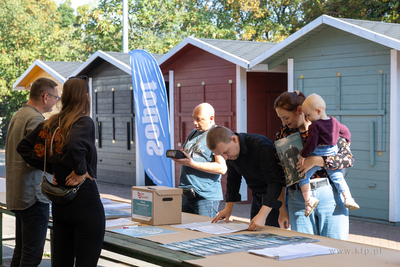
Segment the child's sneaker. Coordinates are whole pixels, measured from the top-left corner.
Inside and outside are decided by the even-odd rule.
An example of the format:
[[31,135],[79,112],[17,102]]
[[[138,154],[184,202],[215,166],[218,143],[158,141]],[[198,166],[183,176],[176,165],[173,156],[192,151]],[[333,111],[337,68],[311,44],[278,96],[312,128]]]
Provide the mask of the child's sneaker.
[[349,209],[352,210],[356,210],[360,208],[358,204],[357,204],[353,198],[345,198],[345,201],[344,206]]
[[308,217],[313,211],[317,205],[318,205],[319,201],[318,199],[314,197],[310,197],[310,199],[306,202],[305,203],[306,207],[305,208],[305,217]]

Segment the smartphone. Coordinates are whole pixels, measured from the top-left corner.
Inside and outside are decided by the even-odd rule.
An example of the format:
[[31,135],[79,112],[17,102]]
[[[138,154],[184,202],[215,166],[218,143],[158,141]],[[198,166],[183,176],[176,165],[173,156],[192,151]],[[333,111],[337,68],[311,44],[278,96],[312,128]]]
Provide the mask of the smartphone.
[[178,150],[167,150],[166,153],[166,157],[173,158],[181,159],[182,158],[186,158],[182,151]]

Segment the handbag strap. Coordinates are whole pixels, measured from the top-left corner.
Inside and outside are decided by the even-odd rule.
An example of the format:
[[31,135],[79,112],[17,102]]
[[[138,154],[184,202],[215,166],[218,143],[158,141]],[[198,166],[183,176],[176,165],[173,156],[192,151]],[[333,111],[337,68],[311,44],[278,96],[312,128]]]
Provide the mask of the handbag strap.
[[55,130],[53,134],[52,135],[50,146],[50,152],[51,152],[50,156],[51,156],[53,152],[53,147],[52,149],[54,139],[56,134],[57,130],[59,130],[59,125]]
[[[46,169],[46,162],[47,142],[47,138],[45,138],[44,156],[44,167],[43,178],[46,179],[45,175]],[[56,133],[59,128],[60,127],[57,127],[53,134],[52,134],[50,147],[50,151],[52,151],[52,146],[54,138]]]
[[46,174],[46,157],[47,143],[47,139],[45,139],[45,146],[44,151],[45,149],[44,158],[44,169],[42,177],[43,175],[43,179],[46,179],[45,172]]

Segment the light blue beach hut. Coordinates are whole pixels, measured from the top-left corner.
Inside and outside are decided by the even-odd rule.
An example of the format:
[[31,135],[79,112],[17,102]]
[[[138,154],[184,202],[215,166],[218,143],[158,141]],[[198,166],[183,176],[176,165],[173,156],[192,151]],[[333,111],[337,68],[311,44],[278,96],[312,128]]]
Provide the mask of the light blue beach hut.
[[361,209],[350,212],[350,216],[391,222],[400,226],[400,115],[400,24],[334,18],[329,16],[323,15],[283,41],[250,62],[249,67],[253,68],[261,64],[271,69],[280,65],[287,65],[288,91],[298,90],[308,95],[315,92],[321,95],[326,101],[328,115],[334,116],[349,128],[352,134],[351,148],[355,158],[355,162],[346,179],[356,200],[360,204]]

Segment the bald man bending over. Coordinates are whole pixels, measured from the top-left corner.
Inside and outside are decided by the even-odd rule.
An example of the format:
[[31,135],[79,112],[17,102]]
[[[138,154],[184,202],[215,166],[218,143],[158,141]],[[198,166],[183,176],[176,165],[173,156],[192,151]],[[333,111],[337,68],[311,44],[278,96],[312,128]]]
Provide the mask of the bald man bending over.
[[189,135],[182,148],[186,158],[182,159],[172,159],[177,163],[181,164],[179,187],[183,188],[182,207],[181,211],[211,217],[215,217],[218,212],[218,207],[220,202],[223,198],[222,194],[221,179],[221,175],[226,173],[227,167],[223,157],[214,155],[207,147],[206,142],[206,137],[209,129],[213,128],[215,125],[214,115],[215,116],[214,108],[209,103],[203,103],[195,107],[193,113],[193,117],[195,128]]

